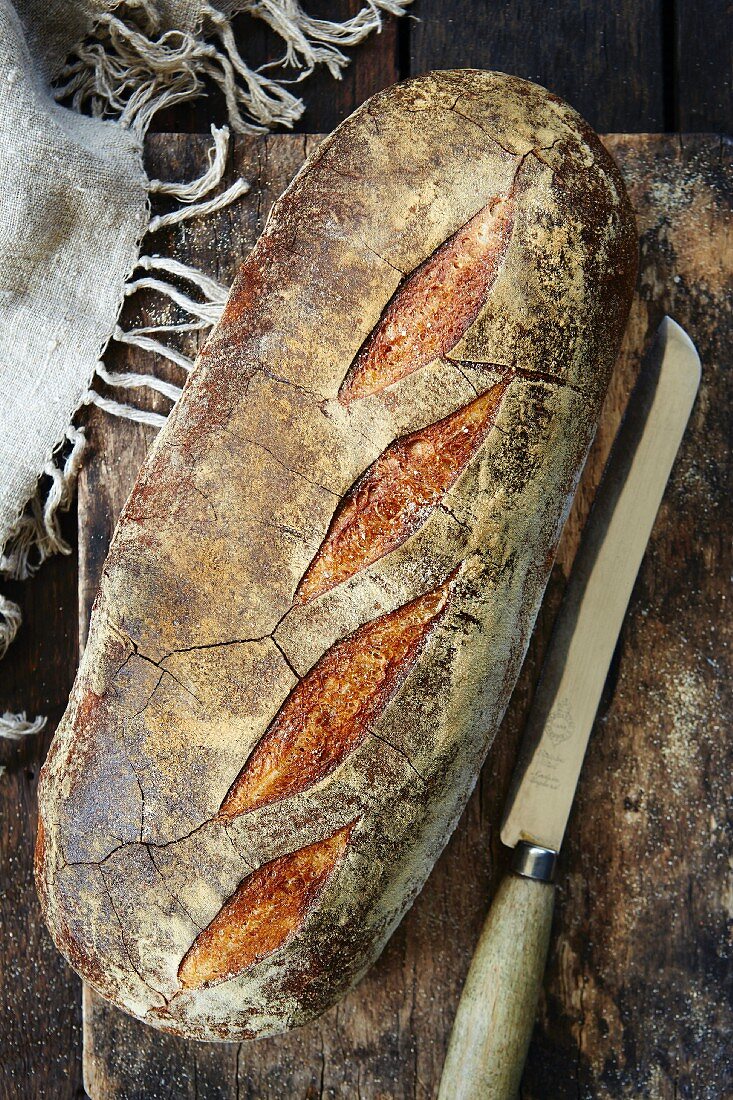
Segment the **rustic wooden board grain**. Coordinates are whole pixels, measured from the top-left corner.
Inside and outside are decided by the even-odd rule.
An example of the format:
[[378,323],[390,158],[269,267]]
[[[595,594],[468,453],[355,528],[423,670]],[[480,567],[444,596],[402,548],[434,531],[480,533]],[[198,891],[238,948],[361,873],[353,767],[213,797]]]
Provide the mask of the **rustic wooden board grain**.
[[[502,799],[543,652],[587,511],[643,350],[665,310],[688,328],[704,360],[701,393],[636,586],[595,731],[562,858],[558,904],[545,991],[522,1090],[524,1100],[572,1097],[723,1098],[733,1089],[731,981],[726,813],[731,756],[724,720],[730,717],[730,621],[725,602],[730,568],[729,444],[733,406],[730,360],[733,277],[730,146],[713,137],[608,137],[627,179],[640,225],[642,270],[628,334],[583,483],[565,534],[519,685],[464,818],[415,905],[362,985],[318,1022],[286,1037],[232,1046],[189,1043],[148,1029],[87,992],[85,999],[85,1067],[87,1087],[95,1100],[169,1097],[274,1098],[359,1097],[363,1100],[434,1096],[458,995],[488,904],[505,862],[497,837]],[[240,207],[170,232],[159,246],[228,280],[255,237],[270,204],[316,140],[285,136],[237,141],[233,161],[255,184]],[[90,419],[93,453],[82,475],[79,502],[82,636],[110,532],[151,438],[150,430],[94,414]],[[157,176],[186,176],[204,153],[203,138],[160,135],[150,141],[151,166]],[[161,304],[144,298],[131,306],[130,317],[162,317]],[[117,353],[114,365],[150,369],[145,357],[131,350]]]
[[478,67],[511,73],[541,83],[569,101],[597,130],[661,130],[669,126],[664,118],[663,39],[664,0],[617,0],[609,5],[588,0],[526,0],[522,3],[475,3],[471,0],[416,0],[413,11],[417,21],[409,24],[409,75],[416,75],[434,68]]
[[670,75],[673,86],[670,90],[675,103],[675,115],[667,124],[671,128],[686,131],[718,131],[730,133],[733,128],[733,5],[715,0],[668,0],[672,18],[668,34],[672,53]]
[[[404,19],[386,18],[382,33],[347,51],[353,61],[339,83],[319,69],[299,87],[308,108],[297,130],[329,129],[372,92],[412,73],[443,65],[492,65],[548,82],[576,100],[598,127],[631,130],[658,127],[693,130],[731,130],[731,7],[716,0],[653,0],[649,3],[607,5],[569,0],[546,0],[515,5],[486,5],[480,0],[415,0]],[[77,660],[76,617],[76,553],[50,561],[30,585],[10,585],[4,591],[23,605],[24,624],[0,671],[0,709],[24,709],[50,717],[45,734],[20,744],[0,744],[0,764],[7,766],[0,790],[0,1099],[28,1096],[76,1097],[81,1081],[81,1037],[78,981],[54,950],[40,917],[32,877],[32,848],[36,825],[35,791],[38,771],[54,728],[66,702]],[[212,87],[208,97],[172,107],[154,118],[153,129],[209,132],[210,122],[227,120],[223,97]],[[234,17],[234,33],[243,55],[256,64],[281,56],[282,42],[258,21],[244,14]],[[360,8],[360,0],[309,0],[308,14],[342,18]],[[64,527],[74,545],[75,512]],[[94,538],[104,547],[101,530]]]
[[[81,1012],[79,1002],[81,983],[55,949],[44,924],[36,898],[33,877],[33,847],[37,824],[36,791],[38,773],[55,727],[67,703],[79,656],[75,618],[77,577],[75,556],[49,560],[32,584],[3,585],[3,592],[22,605],[26,621],[0,668],[0,711],[26,709],[29,715],[45,714],[49,721],[43,733],[14,743],[0,739],[0,765],[6,769],[0,778],[0,1098],[52,1097],[56,1100],[72,1100],[81,1094]],[[62,521],[65,537],[75,543],[76,509]]]

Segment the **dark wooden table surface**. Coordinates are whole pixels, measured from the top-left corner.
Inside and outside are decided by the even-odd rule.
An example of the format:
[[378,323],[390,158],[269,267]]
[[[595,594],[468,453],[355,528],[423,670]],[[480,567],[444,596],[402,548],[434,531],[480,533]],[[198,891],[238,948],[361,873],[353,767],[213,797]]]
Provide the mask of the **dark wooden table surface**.
[[[539,81],[571,101],[598,130],[622,132],[661,131],[732,132],[732,6],[724,0],[529,0],[512,3],[477,0],[416,0],[407,19],[386,21],[382,32],[353,51],[353,62],[340,83],[319,72],[300,86],[308,108],[298,128],[310,132],[329,130],[374,91],[398,79],[433,68],[477,66],[508,71]],[[0,783],[0,1098],[82,1097],[80,984],[57,955],[40,921],[32,879],[32,848],[36,825],[35,794],[38,771],[70,690],[78,659],[78,562],[74,553],[48,562],[31,584],[3,588],[22,605],[25,622],[13,647],[0,668],[0,709],[45,714],[50,718],[43,735],[17,743],[0,743],[0,763],[8,768]],[[162,131],[207,131],[212,120],[223,121],[223,106],[213,93],[207,101],[160,114],[155,127]],[[264,61],[280,52],[272,36],[247,15],[234,20],[243,56]],[[308,4],[310,12],[338,18],[359,9],[358,0]],[[72,510],[63,524],[70,542],[76,541],[76,516]],[[547,1083],[547,1097],[566,1095],[554,1080]],[[694,1085],[678,1095],[695,1096]],[[577,1096],[592,1096],[578,1087]]]

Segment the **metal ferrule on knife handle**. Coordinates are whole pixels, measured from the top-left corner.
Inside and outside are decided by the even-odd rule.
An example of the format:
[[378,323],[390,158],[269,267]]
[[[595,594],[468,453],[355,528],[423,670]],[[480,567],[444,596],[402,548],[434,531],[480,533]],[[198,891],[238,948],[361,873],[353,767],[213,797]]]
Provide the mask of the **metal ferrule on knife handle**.
[[587,523],[553,635],[524,736],[525,748],[518,763],[501,833],[503,842],[514,849],[512,873],[505,877],[491,906],[465,982],[443,1071],[438,1100],[515,1100],[530,1040],[547,955],[554,902],[552,881],[588,739],[630,595],[699,385],[700,363],[693,345],[680,326],[665,317],[629,403]]
[[521,841],[515,846],[511,867],[512,872],[522,877],[546,883],[554,882],[558,852],[551,849],[536,845],[528,841]]

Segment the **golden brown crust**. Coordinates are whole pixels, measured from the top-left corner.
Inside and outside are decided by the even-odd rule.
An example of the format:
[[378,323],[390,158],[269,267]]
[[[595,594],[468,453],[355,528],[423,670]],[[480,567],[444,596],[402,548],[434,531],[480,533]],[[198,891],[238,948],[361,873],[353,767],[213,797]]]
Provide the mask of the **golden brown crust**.
[[230,980],[253,963],[268,956],[298,930],[308,909],[315,901],[345,850],[353,824],[339,830],[333,835],[263,865],[245,879],[211,922],[196,938],[181,962],[178,974],[182,989],[195,989]]
[[[323,143],[275,206],[265,232],[237,277],[223,317],[145,464],[115,532],[77,682],[42,775],[37,873],[42,904],[55,941],[79,972],[109,999],[154,1025],[203,1040],[273,1034],[311,1019],[335,1001],[371,964],[420,888],[464,806],[513,687],[623,331],[636,272],[634,220],[617,170],[595,136],[570,108],[535,85],[499,74],[465,71],[430,74],[377,94]],[[270,752],[266,733],[299,697],[314,705],[304,685],[348,644],[440,588],[450,578],[450,596],[387,693],[363,721],[341,727],[332,746],[309,723],[312,710],[288,726],[284,752]],[[243,936],[233,978],[203,930],[228,927],[260,870],[337,836],[348,838],[327,875],[317,857],[304,857],[304,889],[280,940]],[[257,750],[270,796],[247,797],[244,813],[219,812]],[[359,492],[366,486],[396,512],[381,528]],[[306,748],[305,782],[279,784],[278,771],[294,775],[297,747]],[[418,524],[404,520],[407,484],[424,507]],[[358,516],[343,527],[343,499],[353,485]],[[429,444],[407,463],[400,449],[406,439]],[[377,538],[371,552],[333,534]],[[460,444],[441,433],[467,416]],[[297,585],[329,565],[304,599]],[[394,323],[406,329],[398,351],[390,352]],[[428,445],[439,438],[445,449],[445,468]],[[489,392],[490,416],[471,418]],[[456,302],[453,316],[434,304]]]
[[514,180],[509,194],[492,198],[414,271],[398,289],[354,361],[339,391],[339,398],[344,404],[382,391],[414,371],[449,353],[465,333],[483,305],[505,257],[513,226],[516,184]]
[[255,749],[229,791],[219,813],[225,821],[308,788],[327,776],[362,742],[411,669],[447,607],[453,575],[442,584],[397,609],[363,625],[351,635],[330,648],[298,684]]
[[389,446],[346,494],[337,508],[325,539],[296,590],[295,601],[306,602],[328,591],[403,544],[426,520],[434,508],[440,503],[483,441],[494,422],[509,382],[504,380],[441,420],[397,440]]

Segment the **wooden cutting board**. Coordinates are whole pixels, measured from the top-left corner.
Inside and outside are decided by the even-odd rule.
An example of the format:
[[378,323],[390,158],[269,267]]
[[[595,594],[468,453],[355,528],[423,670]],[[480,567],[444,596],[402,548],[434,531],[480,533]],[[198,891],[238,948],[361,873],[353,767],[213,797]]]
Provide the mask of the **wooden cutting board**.
[[[279,1038],[232,1045],[189,1042],[152,1030],[112,1008],[87,988],[84,995],[84,1066],[86,1087],[93,1100],[177,1098],[427,1098],[435,1096],[453,1015],[474,944],[506,859],[497,839],[502,803],[541,659],[590,503],[644,349],[665,311],[688,329],[701,353],[704,382],[636,585],[596,725],[561,861],[557,909],[545,990],[521,1094],[524,1100],[571,1097],[723,1097],[733,1090],[730,942],[725,931],[732,914],[725,818],[733,754],[724,723],[732,715],[731,618],[726,605],[730,560],[729,442],[733,433],[731,144],[711,136],[670,137],[610,135],[605,141],[622,168],[637,212],[641,237],[641,273],[629,329],[585,476],[566,529],[520,682],[461,824],[419,898],[369,975],[345,1001],[309,1027]],[[250,194],[236,206],[160,234],[155,246],[228,282],[260,231],[271,204],[320,138],[276,135],[236,141],[230,167],[254,182]],[[89,418],[91,447],[79,488],[81,640],[112,529],[154,432],[95,412]],[[147,146],[151,176],[188,179],[200,170],[209,141],[196,135],[154,135]],[[158,296],[138,294],[127,310],[125,326],[178,318]],[[131,348],[117,350],[107,359],[115,369],[148,371],[150,357]],[[165,409],[165,400],[154,396],[149,407]]]

